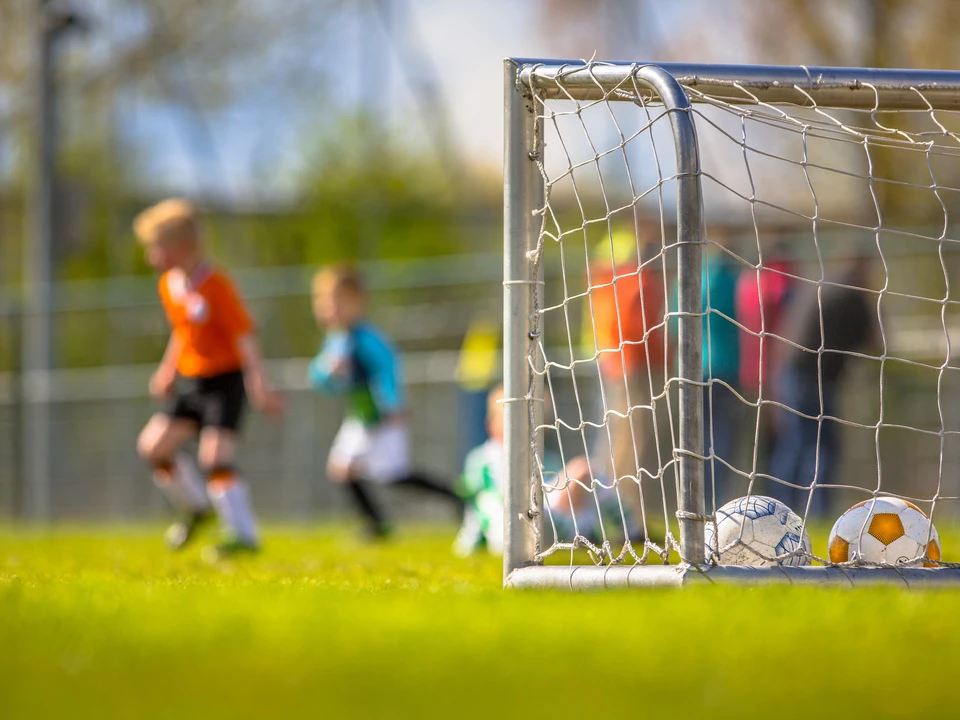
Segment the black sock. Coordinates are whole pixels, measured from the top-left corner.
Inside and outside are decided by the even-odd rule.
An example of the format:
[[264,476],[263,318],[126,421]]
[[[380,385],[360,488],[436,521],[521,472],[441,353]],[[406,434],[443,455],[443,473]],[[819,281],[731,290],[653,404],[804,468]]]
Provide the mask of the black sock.
[[374,501],[363,480],[351,480],[345,483],[355,505],[360,511],[371,527],[376,531],[382,529],[385,524],[385,518],[382,512]]
[[456,492],[438,480],[419,472],[412,472],[394,483],[395,486],[413,488],[418,490],[432,493],[443,497],[453,502],[460,512],[465,501]]

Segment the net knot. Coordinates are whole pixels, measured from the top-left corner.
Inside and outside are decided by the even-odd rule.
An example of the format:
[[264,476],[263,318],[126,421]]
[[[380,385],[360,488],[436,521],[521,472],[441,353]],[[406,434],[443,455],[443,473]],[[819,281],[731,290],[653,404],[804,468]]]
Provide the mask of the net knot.
[[680,520],[700,520],[709,523],[716,523],[715,516],[711,514],[710,515],[704,514],[693,513],[681,510],[676,510],[675,516]]

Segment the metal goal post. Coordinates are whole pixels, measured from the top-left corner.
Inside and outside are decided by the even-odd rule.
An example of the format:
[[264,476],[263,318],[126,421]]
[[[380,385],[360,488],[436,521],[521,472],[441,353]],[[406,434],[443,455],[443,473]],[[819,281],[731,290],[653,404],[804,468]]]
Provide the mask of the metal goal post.
[[[712,519],[705,507],[702,323],[703,212],[700,152],[691,104],[711,97],[734,98],[737,103],[870,110],[960,111],[960,72],[838,68],[629,63],[564,60],[506,59],[504,66],[504,456],[504,583],[506,587],[588,589],[606,587],[680,586],[701,581],[849,584],[883,582],[904,585],[960,582],[960,568],[945,563],[938,567],[862,567],[838,565],[795,567],[744,567],[711,565],[705,562],[705,524]],[[543,501],[538,456],[542,451],[544,384],[543,330],[545,214],[544,107],[546,102],[637,102],[635,87],[649,93],[644,102],[661,106],[669,118],[675,151],[677,331],[678,430],[672,453],[676,476],[676,520],[680,536],[674,547],[680,563],[609,562],[551,565],[542,561]]]

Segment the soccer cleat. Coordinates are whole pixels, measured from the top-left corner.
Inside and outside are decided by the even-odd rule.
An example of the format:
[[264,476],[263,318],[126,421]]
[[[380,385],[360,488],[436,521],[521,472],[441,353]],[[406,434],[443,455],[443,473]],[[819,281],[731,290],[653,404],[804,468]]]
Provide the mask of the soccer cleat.
[[202,552],[202,559],[211,564],[215,564],[245,554],[254,554],[259,552],[260,548],[258,544],[252,541],[234,538],[222,542],[216,545],[205,547]]
[[182,520],[175,522],[166,529],[164,536],[165,543],[170,551],[176,551],[180,550],[187,545],[196,534],[198,529],[214,516],[208,511],[202,511],[193,514]]
[[379,542],[389,540],[394,534],[394,529],[389,523],[385,522],[376,523],[365,525],[361,533],[362,539],[368,542]]

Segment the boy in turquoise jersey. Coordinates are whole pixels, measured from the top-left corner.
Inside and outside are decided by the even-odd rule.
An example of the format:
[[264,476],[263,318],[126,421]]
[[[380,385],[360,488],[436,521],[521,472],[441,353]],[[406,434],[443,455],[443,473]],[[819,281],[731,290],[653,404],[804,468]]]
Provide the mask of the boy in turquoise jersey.
[[349,266],[321,269],[313,280],[314,312],[319,324],[328,329],[323,346],[309,366],[308,377],[311,387],[326,393],[346,396],[346,416],[334,440],[328,457],[327,474],[332,481],[346,487],[355,505],[366,520],[368,533],[371,537],[384,537],[391,531],[384,515],[369,491],[369,484],[388,484],[408,486],[443,496],[461,509],[461,500],[456,493],[435,480],[411,470],[407,418],[400,362],[395,349],[382,332],[365,319],[366,292],[359,274]]
[[[737,477],[725,464],[735,465],[739,422],[743,406],[734,393],[739,390],[740,330],[736,324],[736,287],[739,268],[731,257],[723,249],[730,239],[719,230],[707,246],[703,256],[702,289],[703,326],[702,337],[703,381],[709,384],[703,388],[704,408],[704,456],[717,458],[716,462],[711,461],[706,468],[707,504],[719,506],[743,493],[736,487]],[[677,312],[678,306],[677,287],[673,288],[670,311]],[[671,336],[677,339],[677,319],[671,321]],[[711,488],[715,488],[715,498]]]

